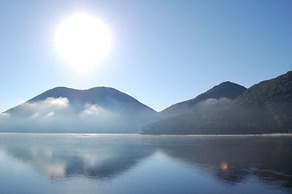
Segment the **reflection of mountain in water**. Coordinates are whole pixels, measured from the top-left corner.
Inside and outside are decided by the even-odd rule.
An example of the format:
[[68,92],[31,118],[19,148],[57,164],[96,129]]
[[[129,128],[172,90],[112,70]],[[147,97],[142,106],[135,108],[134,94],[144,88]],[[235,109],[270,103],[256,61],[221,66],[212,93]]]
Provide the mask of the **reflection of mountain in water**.
[[188,163],[219,180],[229,184],[235,185],[251,177],[255,177],[268,185],[292,188],[292,158],[291,154],[292,144],[292,136],[164,136],[118,135],[77,136],[71,135],[0,135],[0,149],[17,159],[31,166],[47,176],[58,178],[62,178],[76,176],[84,176],[89,178],[104,179],[113,178],[124,172],[128,171],[139,163],[152,155],[158,150],[179,161],[183,164]]
[[269,184],[279,184],[286,187],[292,187],[292,157],[291,153],[292,143],[292,136],[212,136],[190,136],[171,141],[173,146],[162,145],[160,146],[165,153],[170,156],[195,165],[199,167],[204,171],[210,173],[218,179],[230,184],[238,184],[252,175]]
[[35,168],[43,174],[55,178],[62,178],[82,175],[91,178],[103,179],[112,178],[120,174],[133,167],[137,163],[153,153],[153,148],[150,146],[145,146],[139,142],[139,139],[133,139],[137,142],[132,145],[131,136],[125,136],[121,137],[117,136],[105,136],[91,137],[87,136],[79,137],[58,135],[56,136],[48,135],[50,136],[34,136],[25,135],[25,137],[17,136],[11,136],[8,138],[1,138],[0,148],[10,155]]

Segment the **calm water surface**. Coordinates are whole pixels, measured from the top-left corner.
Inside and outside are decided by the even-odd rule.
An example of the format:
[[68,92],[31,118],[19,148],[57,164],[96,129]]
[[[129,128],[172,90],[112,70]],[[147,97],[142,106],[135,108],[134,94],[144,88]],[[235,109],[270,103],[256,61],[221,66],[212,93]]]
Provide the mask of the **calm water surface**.
[[46,134],[0,134],[0,194],[27,194],[54,193],[58,194],[91,193],[108,193],[112,194],[135,193],[139,194],[148,193],[248,193],[292,193],[292,136],[287,135],[275,136],[157,136],[135,135],[92,135],[80,134],[76,135]]

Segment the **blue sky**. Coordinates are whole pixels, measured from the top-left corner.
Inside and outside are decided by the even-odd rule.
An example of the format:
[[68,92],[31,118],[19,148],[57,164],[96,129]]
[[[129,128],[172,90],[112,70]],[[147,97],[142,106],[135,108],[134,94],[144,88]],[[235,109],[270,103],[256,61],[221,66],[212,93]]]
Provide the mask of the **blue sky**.
[[[292,69],[292,0],[195,0],[191,1],[167,0],[113,0],[109,1],[85,0],[55,0],[46,1],[30,0],[22,1],[12,0],[10,1],[0,1],[0,69],[1,83],[0,108],[1,112],[56,86],[63,86],[81,89],[85,89],[98,86],[106,86],[113,87],[134,97],[143,103],[159,111],[175,103],[192,98],[214,86],[228,80],[249,87],[257,82],[275,77]],[[109,54],[100,66],[93,71],[80,75],[70,69],[60,58],[54,45],[54,33],[60,21],[78,12],[81,6],[87,13],[96,16],[108,26],[112,34],[112,46]]]

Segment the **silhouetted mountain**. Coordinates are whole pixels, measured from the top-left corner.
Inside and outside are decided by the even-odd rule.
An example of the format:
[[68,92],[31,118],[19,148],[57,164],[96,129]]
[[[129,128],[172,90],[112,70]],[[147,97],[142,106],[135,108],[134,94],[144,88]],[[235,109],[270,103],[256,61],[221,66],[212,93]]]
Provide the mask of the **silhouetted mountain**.
[[[59,97],[67,98],[71,104],[79,105],[86,104],[96,104],[103,107],[118,108],[132,109],[136,109],[150,112],[154,112],[154,110],[141,103],[137,100],[132,97],[113,88],[105,87],[97,87],[86,90],[80,90],[63,87],[56,87],[45,92],[29,100],[28,99],[28,103],[39,102],[47,99],[48,98],[61,98]],[[15,108],[17,109],[18,107],[13,108],[6,112],[13,112]]]
[[5,132],[83,132],[106,133],[138,133],[143,127],[143,133],[160,134],[233,134],[274,133],[286,133],[292,131],[292,71],[273,79],[261,82],[247,89],[240,85],[229,82],[224,82],[193,99],[173,105],[158,114],[153,110],[130,96],[115,89],[111,88],[101,87],[84,90],[78,90],[62,87],[55,88],[47,91],[16,107],[11,109],[0,115],[0,131]]
[[228,81],[220,84],[214,87],[206,92],[201,94],[194,98],[186,101],[175,104],[167,108],[161,112],[160,113],[161,116],[166,117],[174,116],[189,112],[200,102],[204,101],[208,99],[219,99],[221,98],[234,99],[243,93],[246,89],[246,88],[240,85]]
[[292,103],[292,71],[287,72],[287,73],[270,80],[260,82],[260,83],[256,84],[250,88],[245,92],[237,99],[238,103],[243,103],[246,105],[252,106],[257,105],[265,105],[271,103]]
[[113,88],[101,87],[92,88],[87,90],[79,90],[63,87],[58,87],[47,91],[39,95],[20,105],[5,112],[5,114],[9,115],[13,122],[11,122],[9,126],[6,121],[6,127],[1,127],[2,131],[11,131],[50,132],[81,132],[126,133],[137,133],[142,126],[154,120],[157,113],[152,109],[141,103],[132,97]]
[[[292,71],[287,72],[287,73],[270,80],[264,81],[257,84],[253,86],[236,99],[231,109],[232,117],[234,121],[242,120],[242,128],[249,129],[249,132],[253,130],[258,133],[269,133],[273,132],[280,133],[292,132]],[[234,113],[239,112],[236,114]]]
[[149,109],[150,111],[154,111],[148,107],[147,106],[142,104],[138,101],[132,97],[113,88],[105,87],[97,87],[86,90],[79,90],[63,87],[56,87],[41,94],[35,97],[28,101],[29,102],[39,101],[44,100],[49,97],[53,97],[55,98],[62,97],[66,97],[70,102],[74,103],[78,102],[84,103],[97,104],[105,106],[113,106],[122,103],[127,103],[136,107],[137,108]]
[[[283,133],[292,132],[292,71],[273,79],[261,82],[244,91],[240,89],[243,93],[236,98],[236,95],[233,95],[233,99],[221,98],[217,98],[221,95],[216,95],[217,99],[211,97],[212,98],[205,97],[190,108],[189,111],[181,111],[179,108],[176,113],[176,108],[168,108],[174,112],[169,115],[176,115],[151,124],[144,128],[144,133],[161,134],[240,134],[263,133]],[[174,107],[189,107],[185,105],[195,101],[195,99],[174,105]],[[223,96],[224,93],[218,92]],[[234,94],[240,94],[238,92]]]

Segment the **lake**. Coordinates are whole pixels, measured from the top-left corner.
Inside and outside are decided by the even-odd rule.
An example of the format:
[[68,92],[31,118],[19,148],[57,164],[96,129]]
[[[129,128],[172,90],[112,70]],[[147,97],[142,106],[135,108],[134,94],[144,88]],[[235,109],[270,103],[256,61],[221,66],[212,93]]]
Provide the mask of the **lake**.
[[129,193],[133,194],[154,193],[246,193],[292,193],[292,135],[237,136],[166,136],[136,135],[117,135],[61,134],[0,134],[0,194],[38,194],[42,193],[71,194],[78,193],[117,194]]

